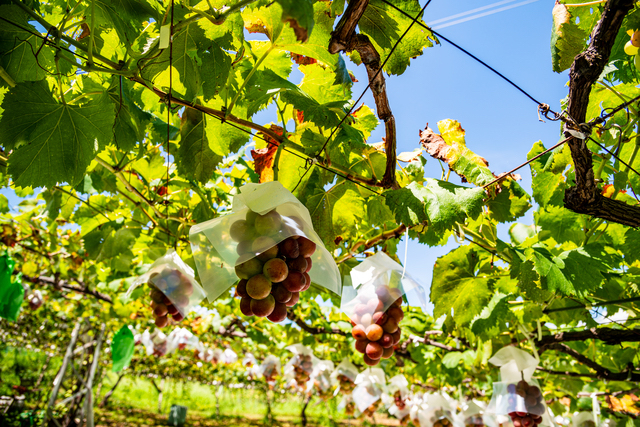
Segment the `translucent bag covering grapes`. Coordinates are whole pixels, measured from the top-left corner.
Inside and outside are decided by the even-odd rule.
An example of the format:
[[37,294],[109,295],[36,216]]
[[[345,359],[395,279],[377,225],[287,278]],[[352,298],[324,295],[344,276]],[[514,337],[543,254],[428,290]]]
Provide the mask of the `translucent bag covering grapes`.
[[346,415],[350,417],[356,415],[356,408],[355,403],[351,394],[345,394],[341,400],[337,407],[338,411],[344,411]]
[[174,321],[179,322],[190,312],[192,308],[201,302],[205,296],[203,289],[195,279],[194,270],[186,264],[174,250],[169,250],[165,255],[157,259],[146,273],[137,278],[127,292],[126,296],[130,297],[133,291],[139,286],[146,283],[150,288],[151,305],[156,319],[156,327],[163,327],[168,325],[168,314],[172,317]]
[[355,380],[358,374],[358,369],[351,361],[346,358],[341,361],[341,362],[331,374],[332,383],[337,385],[334,396],[339,393],[350,394],[353,390],[355,386]]
[[190,349],[195,349],[199,341],[198,337],[192,334],[191,332],[184,328],[176,328],[170,333],[169,337],[175,336],[175,338],[177,341],[177,347],[179,350]]
[[574,415],[572,421],[572,427],[597,427],[598,423],[597,422],[597,415],[593,412],[582,411]]
[[420,412],[418,416],[421,427],[461,427],[455,416],[455,412],[456,406],[454,401],[444,392],[439,393],[434,393],[426,395],[426,403],[427,409]]
[[408,382],[404,375],[398,374],[390,379],[387,387],[387,391],[390,396],[391,401],[387,406],[390,414],[402,421],[408,421],[408,417],[410,413],[410,409],[408,406],[406,401],[409,396]]
[[488,427],[513,427],[512,418],[507,415],[498,415],[494,413],[496,411],[492,409],[491,404],[487,408],[487,409],[483,415],[483,420],[484,424]]
[[248,379],[258,378],[259,377],[260,367],[255,356],[251,353],[246,353],[242,361],[242,365],[246,368],[245,375]]
[[168,346],[167,337],[160,329],[155,329],[153,333],[149,333],[149,330],[145,330],[141,337],[142,342],[145,347],[147,356],[152,355],[159,357],[163,356],[168,353]]
[[538,365],[539,361],[525,351],[512,346],[508,346],[499,350],[488,362],[500,367],[501,381],[493,384],[493,396],[489,406],[496,415],[508,415],[515,427],[532,427],[540,425],[551,425],[547,407],[538,382],[532,376]]
[[327,399],[331,397],[331,390],[332,386],[331,375],[334,370],[334,363],[329,360],[319,360],[315,363],[310,379],[307,383],[307,387],[306,392],[309,393],[315,391],[318,397],[322,399]]
[[259,184],[248,184],[240,188],[240,194],[233,197],[233,211],[228,214],[194,226],[190,231],[191,246],[198,271],[209,301],[214,301],[237,282],[236,292],[241,298],[240,307],[243,314],[269,318],[272,322],[282,322],[286,317],[288,307],[293,307],[299,299],[299,293],[309,288],[312,282],[339,295],[341,291],[340,275],[334,260],[313,228],[308,210],[286,189],[278,181]]
[[36,310],[41,307],[44,301],[41,293],[40,290],[35,290],[33,291],[27,295],[26,299],[28,303],[30,309],[35,311]]
[[271,384],[275,383],[276,378],[280,375],[281,365],[279,359],[273,355],[268,355],[264,360],[260,367],[258,374],[263,377],[264,377],[267,383]]
[[394,352],[394,346],[399,343],[401,336],[401,330],[399,324],[405,316],[401,307],[404,296],[410,305],[420,307],[426,310],[426,296],[423,287],[405,273],[403,267],[383,252],[379,252],[365,260],[351,270],[350,276],[351,286],[344,286],[342,297],[341,310],[351,319],[353,327],[352,334],[356,340],[355,347],[357,351],[364,354],[364,360],[367,365],[374,366],[383,358],[390,358]]
[[314,367],[320,360],[313,355],[313,350],[301,344],[296,344],[286,347],[286,349],[295,355],[286,363],[283,372],[284,377],[287,382],[294,380],[296,385],[301,388],[306,387],[306,383],[310,380]]
[[471,400],[466,402],[462,405],[462,417],[465,427],[484,427],[484,423],[483,416],[486,409],[486,405],[482,402],[479,402],[475,400]]
[[230,348],[226,348],[222,353],[221,360],[222,363],[227,364],[232,364],[238,361],[238,357],[236,353],[231,349]]
[[357,375],[355,382],[356,386],[352,392],[352,396],[355,404],[360,413],[367,415],[373,414],[381,402],[381,397],[384,391],[386,384],[386,378],[383,370],[379,368],[369,368]]
[[417,392],[419,393],[415,393],[411,396],[410,405],[410,419],[415,425],[420,427],[419,419],[418,414],[422,411],[427,409],[426,402],[426,398],[423,393]]

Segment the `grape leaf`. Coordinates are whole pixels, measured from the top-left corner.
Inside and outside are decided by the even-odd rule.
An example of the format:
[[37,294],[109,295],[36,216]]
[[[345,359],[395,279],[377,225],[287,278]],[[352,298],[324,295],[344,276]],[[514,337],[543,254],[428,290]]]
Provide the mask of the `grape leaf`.
[[436,134],[433,130],[428,127],[420,133],[420,140],[422,145],[431,156],[448,164],[450,168],[462,178],[464,182],[470,182],[479,186],[487,184],[493,180],[494,176],[488,167],[488,162],[483,158],[477,155],[467,148],[465,140],[465,132],[457,121],[448,119],[438,122],[438,129],[443,133],[440,135]]
[[462,246],[441,257],[438,258],[434,266],[430,297],[431,301],[434,305],[434,317],[438,318],[453,311],[455,323],[460,326],[468,324],[475,316],[479,315],[491,298],[490,279],[486,276],[476,276],[476,271],[479,265],[480,257],[476,249],[470,246]]
[[397,222],[409,226],[416,225],[425,222],[428,218],[425,209],[424,201],[426,196],[426,190],[421,186],[414,182],[404,188],[396,190],[389,190],[384,193],[385,197],[385,202],[394,214]]
[[[202,85],[202,76],[199,71],[203,63],[210,64],[215,60],[215,55],[205,50],[212,42],[207,40],[203,29],[196,23],[192,23],[173,36],[172,49],[163,49],[157,57],[142,61],[141,68],[141,74],[143,78],[152,82],[158,87],[168,92],[170,85],[175,92],[190,100],[196,96]],[[213,56],[213,58],[203,59],[207,55]],[[171,63],[174,71],[170,73],[170,63]],[[210,90],[207,95],[211,96]]]
[[505,178],[498,184],[499,190],[496,195],[487,201],[487,206],[493,219],[501,223],[513,221],[518,218],[522,217],[532,206],[530,202],[530,197],[517,182],[510,178]]
[[111,343],[111,355],[113,367],[112,368],[113,372],[119,372],[128,367],[134,353],[135,340],[133,334],[127,325],[124,325],[114,336]]
[[354,231],[356,226],[363,218],[364,212],[364,200],[357,189],[355,185],[346,181],[344,181],[335,185],[328,190],[322,190],[318,193],[308,197],[305,204],[309,210],[313,222],[314,228],[323,240],[329,251],[332,251],[337,245],[333,242],[339,235],[344,239],[349,239]]
[[288,22],[295,34],[298,41],[303,43],[308,40],[314,27],[314,10],[312,0],[275,0],[282,6],[282,15],[281,20],[284,22]]
[[211,150],[208,136],[206,116],[202,113],[193,109],[186,109],[183,115],[181,130],[181,142],[179,148],[177,162],[179,173],[183,174],[188,177],[204,183],[208,182],[212,177],[217,165],[221,162],[222,156],[216,154]]
[[[411,59],[421,55],[424,48],[433,46],[434,37],[430,31],[416,24],[412,25],[412,19],[406,16],[381,0],[371,0],[358,24],[361,32],[369,37],[380,55],[382,62],[386,60],[395,44],[411,25],[411,28],[401,41],[384,67],[385,72],[394,75],[401,75],[409,65]],[[420,3],[416,0],[391,0],[392,4],[409,15],[413,17],[422,16]],[[420,17],[418,22],[423,22]]]
[[557,2],[554,7],[552,12],[553,18],[553,27],[551,41],[552,60],[553,70],[559,73],[568,69],[572,64],[575,56],[581,52],[584,48],[588,34],[571,20],[571,14],[566,5]]
[[122,42],[128,44],[132,44],[143,28],[142,23],[152,18],[156,21],[163,20],[158,11],[150,4],[155,4],[158,9],[161,5],[161,3],[133,0],[93,0],[94,8],[89,7],[85,10],[89,17],[93,10],[95,14],[94,18],[97,26],[102,27],[111,27],[115,29]]
[[540,227],[539,238],[541,241],[552,237],[556,242],[561,243],[569,241],[580,245],[584,239],[584,233],[581,227],[581,216],[563,207],[549,205],[540,209],[534,213],[535,223]]
[[473,333],[477,335],[483,340],[489,340],[497,336],[501,331],[507,321],[509,321],[511,313],[508,304],[507,295],[497,292],[496,292],[489,303],[482,311],[479,317],[475,319],[471,327]]
[[428,178],[425,181],[425,188],[427,192],[425,195],[426,211],[428,216],[430,225],[436,233],[441,232],[452,227],[457,222],[464,222],[466,217],[476,217],[481,211],[483,203],[484,191],[482,188],[468,188],[459,186],[444,181]]
[[4,102],[5,112],[0,120],[0,145],[14,150],[9,159],[9,172],[18,186],[52,186],[59,182],[68,182],[74,185],[83,178],[87,167],[96,154],[97,150],[111,141],[111,131],[114,121],[114,112],[111,104],[103,97],[79,107],[56,102],[49,89],[45,80],[19,84],[6,95]]
[[602,261],[586,251],[582,248],[578,248],[566,251],[558,255],[557,259],[563,262],[562,272],[571,282],[578,296],[583,297],[600,287],[604,281],[604,277],[602,273],[608,270],[606,266]]
[[[15,82],[35,81],[44,79],[47,75],[47,70],[52,72],[55,68],[53,49],[48,46],[42,46],[44,41],[32,33],[39,33],[28,21],[28,16],[16,5],[0,5],[0,16],[7,20],[0,20],[0,64]],[[34,53],[41,49],[37,59]],[[6,21],[12,21],[14,25]]]
[[115,116],[115,122],[113,126],[113,138],[114,142],[119,149],[126,151],[133,149],[136,143],[143,140],[147,126],[150,122],[152,116],[138,107],[131,98],[130,87],[129,83],[125,80],[114,76],[107,93],[114,106]]

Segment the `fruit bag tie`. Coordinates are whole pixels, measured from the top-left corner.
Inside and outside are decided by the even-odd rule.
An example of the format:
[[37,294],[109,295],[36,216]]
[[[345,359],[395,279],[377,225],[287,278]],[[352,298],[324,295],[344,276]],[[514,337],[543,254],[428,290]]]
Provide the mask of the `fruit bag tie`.
[[364,360],[367,365],[372,366],[377,365],[381,359],[389,358],[393,355],[395,346],[399,344],[401,336],[401,330],[399,324],[405,316],[402,309],[403,297],[407,299],[410,305],[418,306],[426,311],[426,296],[423,287],[412,278],[404,272],[404,268],[383,252],[379,252],[362,262],[349,273],[352,287],[346,286],[343,290],[341,309],[351,320],[353,325],[352,336],[356,339],[355,346],[357,351],[364,354]]
[[381,400],[384,388],[386,385],[386,378],[383,370],[379,368],[369,368],[357,375],[355,382],[356,386],[352,393],[353,400],[359,412],[364,413],[369,409],[377,402]]
[[232,213],[194,226],[190,231],[190,240],[196,266],[208,300],[213,301],[237,283],[236,294],[242,298],[240,307],[243,314],[269,318],[272,322],[281,322],[286,318],[287,308],[295,305],[299,298],[299,293],[309,288],[312,282],[340,295],[341,291],[340,275],[334,260],[313,228],[308,209],[277,181],[260,184],[248,184],[240,188],[240,194],[234,196]]
[[169,322],[168,314],[172,317],[175,322],[181,322],[191,309],[204,299],[204,292],[196,280],[193,269],[186,264],[172,248],[164,255],[156,260],[147,272],[136,279],[127,292],[126,297],[130,297],[133,291],[139,286],[146,283],[150,289],[151,306],[156,320],[156,326],[161,328],[166,326]]
[[498,415],[508,415],[512,420],[514,427],[532,427],[540,425],[549,425],[546,405],[539,384],[532,376],[538,365],[539,361],[525,351],[512,346],[508,346],[499,350],[488,362],[500,367],[501,381],[494,383],[494,390],[490,407]]

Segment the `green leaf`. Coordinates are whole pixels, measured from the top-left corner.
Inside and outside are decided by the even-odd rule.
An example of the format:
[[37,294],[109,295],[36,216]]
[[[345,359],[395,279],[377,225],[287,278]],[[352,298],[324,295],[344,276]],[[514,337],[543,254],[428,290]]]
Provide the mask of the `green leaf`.
[[[0,5],[0,16],[7,20],[0,20],[0,64],[15,82],[36,81],[44,79],[47,75],[47,71],[55,71],[54,50],[48,46],[43,46],[43,40],[32,33],[40,33],[29,22],[28,16],[17,5]],[[37,59],[34,54],[40,49]],[[6,21],[12,21],[14,25]]]
[[551,46],[553,70],[559,73],[566,70],[571,66],[576,55],[580,53],[584,48],[588,34],[572,22],[569,10],[565,4],[556,3],[552,11],[553,19],[553,27],[551,41]]
[[604,281],[604,277],[602,273],[609,269],[600,260],[596,258],[582,248],[578,248],[563,252],[556,258],[563,262],[562,272],[571,282],[578,296],[584,297],[601,286]]
[[282,6],[282,16],[281,20],[284,22],[288,22],[295,34],[298,41],[304,43],[309,39],[314,26],[314,13],[313,2],[310,0],[275,0]]
[[320,126],[327,128],[331,128],[336,126],[340,123],[341,117],[345,115],[348,104],[348,100],[338,101],[333,101],[322,104],[301,91],[287,91],[280,94],[280,100],[290,104],[295,108],[303,112],[305,119],[313,122]]
[[345,240],[351,238],[357,224],[363,219],[364,211],[364,200],[354,184],[344,181],[335,185],[326,191],[322,190],[319,193],[309,197],[305,204],[309,210],[313,223],[315,231],[319,234],[328,250],[332,251],[336,246],[333,240],[340,236]]
[[[160,7],[161,3],[133,0],[91,0],[94,7],[96,27],[101,27],[114,28],[122,42],[128,45],[132,44],[139,34],[143,29],[143,22],[148,21],[151,17],[156,21],[163,19],[151,5],[156,3],[156,7]],[[92,9],[90,5],[85,11],[88,17],[92,13]]]
[[540,227],[539,238],[542,241],[552,237],[558,243],[563,243],[569,241],[580,245],[584,239],[584,233],[581,227],[581,216],[563,207],[549,205],[541,208],[534,214],[536,225]]
[[222,161],[222,156],[213,152],[209,144],[208,133],[206,127],[207,122],[205,114],[193,109],[186,109],[183,115],[181,131],[181,140],[178,153],[177,163],[179,173],[206,184],[212,177],[217,165]]
[[621,249],[624,255],[625,260],[628,265],[640,260],[640,230],[628,228],[624,236],[624,244]]
[[425,222],[428,218],[425,209],[424,201],[426,196],[426,190],[421,186],[414,182],[404,188],[396,190],[389,190],[384,193],[385,197],[385,202],[394,214],[397,222],[409,226],[416,225]]
[[549,251],[544,248],[530,248],[525,251],[527,256],[527,260],[533,262],[533,268],[540,278],[543,288],[553,292],[559,292],[565,295],[576,295],[576,290],[572,283],[564,274],[561,268],[564,267],[564,263],[558,258],[554,257]]
[[428,178],[425,181],[425,188],[427,192],[425,196],[426,208],[430,224],[436,233],[441,232],[450,228],[457,222],[463,223],[467,217],[476,217],[481,211],[485,194],[483,188],[470,188],[458,186],[445,181]]
[[509,320],[511,312],[510,312],[507,299],[507,295],[497,292],[494,295],[488,305],[483,309],[481,314],[473,323],[471,328],[473,333],[480,337],[483,340],[489,340],[497,336],[505,326],[505,323]]
[[[383,69],[390,74],[400,75],[406,70],[412,58],[422,55],[424,48],[433,46],[435,38],[431,32],[415,23],[411,26],[412,20],[386,3],[382,0],[371,0],[358,24],[362,33],[368,35],[381,57],[381,61],[385,61],[390,54],[392,48],[410,26],[411,28],[399,44]],[[424,23],[421,18],[421,6],[417,0],[391,0],[392,4],[413,17],[420,15],[418,22]]]
[[202,56],[202,65],[199,70],[201,74],[203,82],[202,87],[204,98],[208,100],[214,97],[224,88],[227,83],[231,69],[232,57],[227,53],[215,42],[210,47],[208,53]]
[[145,136],[146,127],[150,123],[151,115],[138,107],[133,101],[131,97],[131,88],[128,81],[114,75],[107,93],[109,98],[114,105],[115,117],[115,122],[113,126],[113,139],[115,144],[120,150],[127,151],[132,150],[135,146],[137,142],[141,142]]
[[247,116],[250,117],[267,106],[272,99],[279,93],[287,91],[300,92],[298,86],[281,77],[269,69],[264,69],[266,70],[255,72],[246,88]]
[[[161,89],[168,92],[170,86],[174,92],[189,100],[193,99],[198,93],[202,85],[203,80],[200,69],[204,63],[210,64],[216,57],[203,60],[206,55],[213,55],[205,49],[213,43],[206,39],[204,31],[197,23],[191,23],[173,37],[172,53],[168,47],[161,51],[160,55],[141,62],[141,74],[144,79],[148,80]],[[170,72],[170,61],[174,71]]]
[[134,353],[135,341],[133,333],[127,325],[123,325],[121,329],[114,335],[111,345],[111,355],[113,367],[112,370],[117,373],[128,367]]
[[9,212],[9,204],[8,200],[6,196],[2,194],[0,194],[0,212],[1,214],[5,214]]
[[81,106],[65,105],[55,101],[45,81],[19,84],[8,93],[3,104],[6,110],[0,121],[0,145],[14,150],[9,159],[9,172],[18,186],[52,186],[59,182],[67,182],[73,185],[79,182],[83,177],[87,167],[96,154],[97,150],[110,142],[114,116],[113,108],[104,97]]
[[476,249],[470,246],[461,246],[442,257],[438,258],[434,267],[430,298],[434,306],[434,317],[438,318],[443,315],[454,313],[453,317],[456,324],[461,326],[469,323],[475,316],[479,315],[491,298],[490,279],[485,276],[475,276],[480,260],[480,256]]
[[[499,188],[499,192],[492,198],[487,201],[487,206],[493,219],[501,223],[513,221],[523,216],[532,206],[530,202],[530,197],[518,183],[512,179],[508,178],[503,180],[498,184]],[[534,192],[536,187],[534,185]]]

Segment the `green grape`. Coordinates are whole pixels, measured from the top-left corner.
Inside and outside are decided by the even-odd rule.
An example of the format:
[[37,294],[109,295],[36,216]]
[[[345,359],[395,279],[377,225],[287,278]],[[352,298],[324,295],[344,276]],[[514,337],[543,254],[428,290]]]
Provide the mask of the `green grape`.
[[640,70],[640,53],[638,54],[636,54],[634,60],[634,65],[637,70]]
[[639,49],[639,48],[633,45],[631,41],[629,41],[625,44],[624,48],[624,52],[628,55],[635,55],[638,53]]

